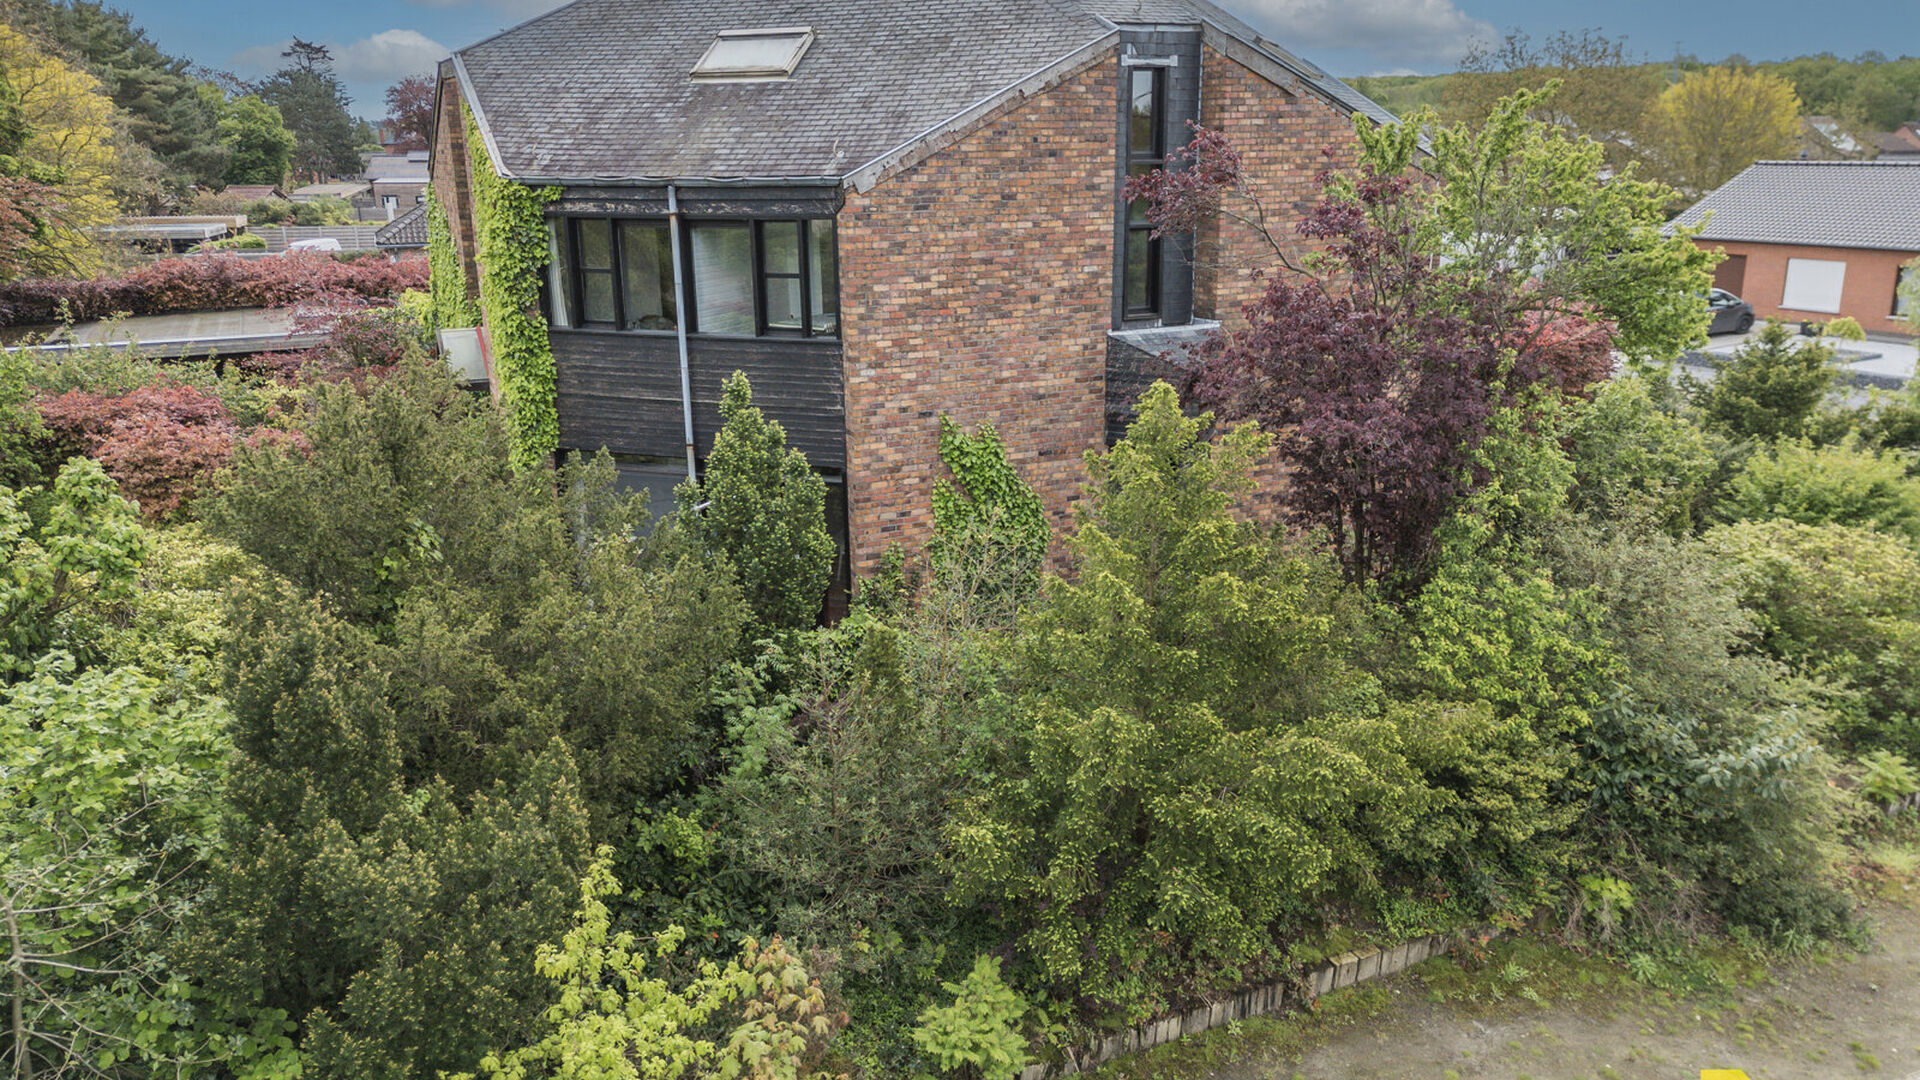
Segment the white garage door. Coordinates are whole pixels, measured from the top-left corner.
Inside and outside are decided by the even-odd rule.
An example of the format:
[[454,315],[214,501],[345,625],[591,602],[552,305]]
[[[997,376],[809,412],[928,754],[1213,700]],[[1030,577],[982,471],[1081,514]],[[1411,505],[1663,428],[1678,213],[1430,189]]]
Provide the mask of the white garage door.
[[1792,310],[1832,313],[1840,312],[1846,263],[1841,261],[1789,258],[1781,307]]

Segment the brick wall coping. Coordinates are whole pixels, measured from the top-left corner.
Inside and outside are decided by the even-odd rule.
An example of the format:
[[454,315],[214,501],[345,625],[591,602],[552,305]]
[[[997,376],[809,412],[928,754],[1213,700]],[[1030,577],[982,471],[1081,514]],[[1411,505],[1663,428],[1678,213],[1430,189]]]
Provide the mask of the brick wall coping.
[[1139,1052],[1230,1023],[1292,1010],[1323,994],[1396,973],[1432,957],[1444,955],[1468,939],[1463,932],[1429,934],[1386,948],[1369,947],[1342,954],[1307,972],[1248,989],[1218,1003],[1200,1006],[1190,1011],[1147,1022],[1081,1047],[1067,1048],[1064,1062],[1030,1065],[1019,1074],[1018,1080],[1044,1080],[1086,1072],[1123,1056]]

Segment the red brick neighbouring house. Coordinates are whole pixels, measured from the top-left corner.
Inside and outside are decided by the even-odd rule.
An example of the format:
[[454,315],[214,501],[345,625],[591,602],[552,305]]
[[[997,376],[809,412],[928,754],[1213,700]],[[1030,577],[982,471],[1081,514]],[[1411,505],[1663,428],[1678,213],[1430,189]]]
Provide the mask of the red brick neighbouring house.
[[1728,256],[1716,269],[1714,285],[1747,300],[1761,317],[1798,321],[1822,321],[1850,315],[1869,333],[1903,333],[1896,292],[1905,265],[1920,256],[1920,160],[1881,159],[1872,161],[1768,161],[1756,163],[1678,217],[1677,224],[1705,224],[1695,243]]
[[[720,381],[737,368],[752,377],[758,402],[830,481],[844,574],[870,568],[891,541],[916,546],[928,538],[939,418],[996,425],[1018,467],[1063,526],[1084,475],[1083,456],[1118,434],[1161,349],[1198,337],[1255,295],[1263,242],[1231,225],[1209,225],[1200,236],[1154,239],[1119,193],[1128,172],[1157,167],[1197,122],[1223,131],[1245,155],[1247,172],[1269,213],[1284,224],[1306,209],[1326,166],[1352,160],[1354,113],[1391,120],[1377,105],[1204,0],[918,0],[888,5],[839,0],[797,8],[765,0],[581,0],[460,52],[441,66],[432,180],[473,289],[487,268],[474,262],[463,105],[502,177],[564,188],[549,212],[553,260],[547,296],[563,449],[611,449],[629,480],[662,493],[686,471],[685,418],[691,413],[695,456],[711,445]],[[682,398],[679,351],[686,348],[692,400]]]

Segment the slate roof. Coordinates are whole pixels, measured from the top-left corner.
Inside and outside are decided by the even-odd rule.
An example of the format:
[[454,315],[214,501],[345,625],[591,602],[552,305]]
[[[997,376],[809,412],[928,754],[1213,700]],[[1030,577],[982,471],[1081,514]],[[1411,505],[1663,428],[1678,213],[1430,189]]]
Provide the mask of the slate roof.
[[423,248],[428,244],[426,204],[420,202],[375,232],[375,245],[380,248]]
[[1920,161],[1764,161],[1755,163],[1679,216],[1676,225],[1708,221],[1700,239],[1745,242],[1911,251],[1920,251]]
[[[1341,107],[1386,119],[1388,114],[1338,80],[1276,47],[1259,44],[1251,28],[1204,0],[674,0],[578,0],[455,53],[455,68],[501,172],[528,181],[610,182],[675,179],[837,180],[915,143],[947,123],[1049,69],[1106,48],[1117,24],[1212,24],[1285,66]],[[699,82],[687,76],[720,30],[809,25],[817,37],[790,79],[770,82]]]

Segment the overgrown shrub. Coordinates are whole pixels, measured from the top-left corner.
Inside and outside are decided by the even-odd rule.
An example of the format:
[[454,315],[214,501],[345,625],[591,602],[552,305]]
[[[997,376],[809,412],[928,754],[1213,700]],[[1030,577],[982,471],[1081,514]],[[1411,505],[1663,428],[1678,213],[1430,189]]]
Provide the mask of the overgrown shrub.
[[1665,391],[1639,375],[1623,374],[1601,384],[1588,402],[1574,404],[1566,433],[1567,452],[1574,465],[1574,483],[1568,494],[1573,511],[1600,518],[1627,517],[1649,514],[1675,534],[1690,532],[1700,521],[1709,499],[1716,470],[1715,440],[1673,409],[1664,407],[1655,396]]
[[752,387],[743,373],[735,372],[725,383],[719,408],[722,421],[699,482],[685,481],[676,490],[681,525],[695,541],[726,557],[734,568],[751,609],[763,627],[795,629],[813,625],[824,601],[837,551],[825,518],[825,482],[810,468],[803,452],[787,446],[783,426],[767,419],[752,403]]
[[1704,535],[1708,549],[1733,570],[1741,600],[1757,617],[1760,642],[1770,654],[1809,674],[1859,689],[1858,701],[1836,701],[1838,733],[1846,743],[1859,747],[1881,746],[1920,759],[1920,626],[1920,556],[1902,539],[1872,530],[1840,525],[1808,525],[1781,518],[1724,525]]
[[1920,482],[1908,476],[1904,460],[1862,448],[1857,442],[1816,447],[1804,441],[1784,440],[1750,458],[1731,481],[1716,508],[1729,521],[1783,518],[1807,524],[1836,524],[1872,527],[1920,541]]
[[162,381],[113,396],[72,391],[36,404],[45,427],[57,441],[61,457],[83,454],[99,462],[148,518],[161,521],[175,516],[231,457],[239,431],[219,398],[191,387]]
[[1708,425],[1735,438],[1766,439],[1803,436],[1811,419],[1834,385],[1833,349],[1812,340],[1797,338],[1785,324],[1768,320],[1757,336],[1740,347],[1730,359],[1715,361],[1713,380],[1694,387],[1694,404]]

